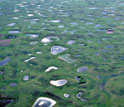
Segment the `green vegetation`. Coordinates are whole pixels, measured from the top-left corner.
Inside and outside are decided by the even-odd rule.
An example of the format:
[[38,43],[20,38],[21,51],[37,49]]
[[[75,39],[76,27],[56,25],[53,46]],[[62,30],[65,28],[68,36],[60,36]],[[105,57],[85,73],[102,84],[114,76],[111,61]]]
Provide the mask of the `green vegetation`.
[[[123,107],[124,105],[123,98],[124,100],[124,84],[124,34],[124,19],[123,21],[124,13],[124,2],[121,0],[53,0],[1,0],[0,3],[0,100],[12,99],[14,101],[5,107],[31,107],[38,97],[49,97],[57,102],[55,107]],[[60,79],[65,79],[69,82],[61,87],[56,87],[49,84],[50,80],[58,80]],[[68,49],[63,52],[53,56],[50,52],[52,46],[61,46]],[[52,37],[53,41],[47,44],[42,43],[41,40],[46,37]],[[51,66],[55,66],[59,69],[48,72],[45,72],[46,69]],[[89,68],[84,72],[77,72],[77,69],[84,66]],[[76,97],[78,92],[82,92],[81,98],[86,100],[82,100]],[[66,99],[63,95],[67,92],[70,96]],[[39,35],[36,37],[31,37],[26,35],[33,34]],[[9,62],[2,64],[5,59],[10,58]],[[66,44],[70,40],[74,40],[75,42],[71,44]],[[32,57],[36,57],[27,62],[23,62]],[[74,77],[80,77],[78,82]],[[26,75],[29,79],[23,79]],[[54,39],[54,37],[58,37],[58,40]],[[9,31],[18,31],[15,33]],[[31,45],[34,41],[36,44]]]

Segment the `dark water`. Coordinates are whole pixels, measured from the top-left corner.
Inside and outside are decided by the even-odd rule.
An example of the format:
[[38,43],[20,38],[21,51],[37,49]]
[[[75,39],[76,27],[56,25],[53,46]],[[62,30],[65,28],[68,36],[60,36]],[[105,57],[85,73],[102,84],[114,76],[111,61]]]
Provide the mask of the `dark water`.
[[0,107],[4,107],[8,104],[13,102],[13,100],[0,100]]
[[5,95],[0,95],[0,107],[4,107],[8,104],[13,102],[14,100],[11,98]]

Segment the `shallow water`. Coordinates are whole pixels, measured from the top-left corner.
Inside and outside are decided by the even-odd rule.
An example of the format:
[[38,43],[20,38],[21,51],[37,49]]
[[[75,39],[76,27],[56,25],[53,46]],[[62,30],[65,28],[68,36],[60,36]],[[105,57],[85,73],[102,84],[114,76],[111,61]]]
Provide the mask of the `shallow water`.
[[[23,107],[32,107],[37,97],[47,97],[51,98],[57,102],[55,106],[60,107],[80,107],[84,106],[91,107],[98,106],[111,107],[115,107],[124,106],[123,97],[124,99],[124,83],[123,74],[124,68],[124,32],[123,28],[124,23],[123,16],[124,11],[123,0],[19,0],[0,0],[0,92],[6,95],[10,95],[16,101],[11,105],[14,107],[21,105]],[[60,82],[58,87],[49,83],[51,81],[62,80],[60,79],[68,80],[67,84],[61,85],[64,82]],[[50,72],[45,72],[48,68],[53,66],[58,69],[50,69]],[[70,97],[63,97],[67,93]]]
[[21,32],[19,31],[10,31],[7,33],[12,34],[19,34]]
[[9,62],[10,62],[11,58],[6,58],[5,60],[1,61],[0,62],[0,66],[3,66]]

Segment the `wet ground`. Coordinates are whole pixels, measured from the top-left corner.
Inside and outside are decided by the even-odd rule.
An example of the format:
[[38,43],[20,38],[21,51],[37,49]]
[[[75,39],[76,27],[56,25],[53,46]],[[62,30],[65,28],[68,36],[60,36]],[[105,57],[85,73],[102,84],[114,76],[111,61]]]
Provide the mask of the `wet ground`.
[[[110,0],[20,0],[22,1],[16,0],[1,0],[0,3],[0,94],[12,98],[6,100],[6,98],[0,100],[0,104],[7,105],[7,107],[28,107],[33,105],[37,98],[42,97],[47,97],[52,99],[57,102],[55,107],[80,107],[84,106],[91,107],[123,107],[124,105],[123,99],[124,99],[124,53],[124,19],[123,21],[124,13],[124,2],[121,0],[116,1]],[[59,87],[50,84],[50,81],[55,81],[63,79],[68,81],[67,83]],[[50,72],[45,72],[45,70],[52,66],[58,67],[55,71],[53,68]]]

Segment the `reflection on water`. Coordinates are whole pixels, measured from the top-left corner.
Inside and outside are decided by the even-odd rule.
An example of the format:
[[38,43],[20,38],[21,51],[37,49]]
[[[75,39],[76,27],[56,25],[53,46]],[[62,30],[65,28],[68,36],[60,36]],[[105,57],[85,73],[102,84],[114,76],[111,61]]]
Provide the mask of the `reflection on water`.
[[8,58],[4,59],[4,60],[0,62],[0,66],[3,66],[8,63],[11,59],[12,58]]

